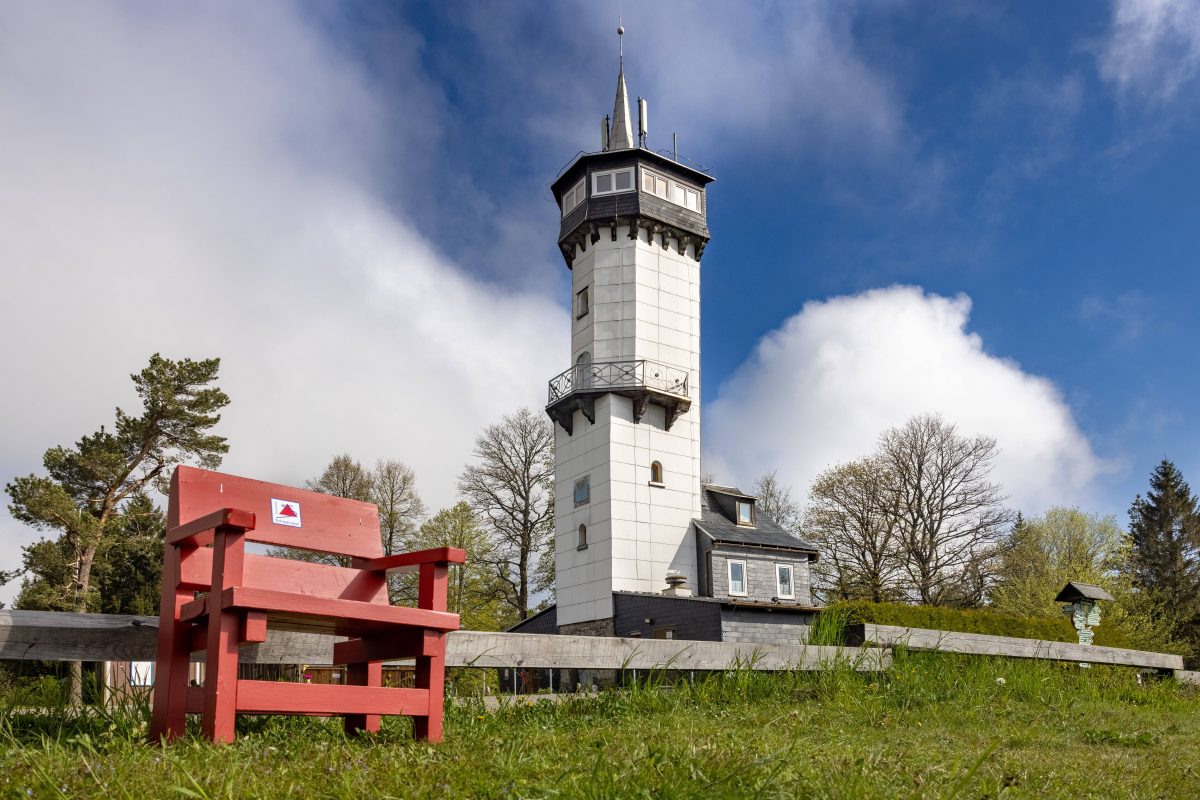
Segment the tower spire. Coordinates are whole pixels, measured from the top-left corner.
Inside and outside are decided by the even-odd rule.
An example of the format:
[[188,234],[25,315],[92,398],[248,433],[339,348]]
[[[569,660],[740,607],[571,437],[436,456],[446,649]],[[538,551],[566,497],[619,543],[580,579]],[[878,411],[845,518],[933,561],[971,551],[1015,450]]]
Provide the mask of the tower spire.
[[630,114],[627,90],[623,69],[623,40],[624,30],[623,25],[619,25],[617,29],[620,47],[618,80],[608,148],[613,150],[633,148],[634,142],[630,118]]

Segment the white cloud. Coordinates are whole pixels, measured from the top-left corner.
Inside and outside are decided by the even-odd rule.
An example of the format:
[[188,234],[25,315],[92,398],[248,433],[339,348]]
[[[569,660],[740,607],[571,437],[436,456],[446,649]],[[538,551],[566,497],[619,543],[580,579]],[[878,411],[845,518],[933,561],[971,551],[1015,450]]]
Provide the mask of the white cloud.
[[1115,0],[1111,28],[1099,54],[1099,69],[1101,77],[1113,84],[1122,100],[1134,95],[1140,100],[1161,104],[1171,101],[1200,70],[1200,4],[1192,0]]
[[1094,479],[1108,468],[1082,434],[1061,394],[1049,380],[1023,372],[1016,363],[987,354],[979,336],[966,330],[972,302],[965,295],[949,298],[925,293],[917,287],[896,286],[808,304],[777,330],[763,338],[752,357],[721,386],[717,398],[706,412],[706,470],[747,486],[768,468],[775,468],[803,496],[815,475],[829,466],[869,454],[881,432],[919,413],[937,412],[967,435],[982,434],[997,438],[1000,450],[993,478],[1003,485],[1014,507],[1037,513],[1050,504],[1083,502]]
[[[289,5],[78,7],[63,15],[34,4],[14,4],[0,10],[0,355],[1,479],[37,470],[42,451],[111,423],[113,406],[136,407],[128,378],[156,350],[173,357],[222,356],[222,385],[233,399],[219,430],[230,439],[229,471],[296,483],[317,472],[332,454],[348,451],[365,460],[394,456],[414,466],[424,498],[434,507],[454,500],[454,481],[481,426],[520,404],[540,404],[546,380],[566,359],[567,315],[547,298],[475,282],[382,202],[371,160],[387,144],[391,152],[420,151],[440,122],[424,76],[414,70],[408,98],[409,130],[391,126],[367,78],[338,56],[297,9]],[[388,194],[402,207],[422,202],[424,164],[387,173],[402,183]],[[31,532],[0,515],[0,569],[14,566]]]
[[[624,12],[626,73],[630,92],[650,100],[650,146],[669,149],[673,130],[680,135],[681,153],[702,157],[735,148],[768,145],[776,152],[838,154],[856,159],[895,152],[907,145],[903,104],[886,64],[874,63],[855,36],[854,25],[861,4],[841,2],[753,3],[723,1],[676,2],[627,4]],[[599,118],[611,112],[617,66],[616,8],[609,4],[585,2],[511,4],[479,3],[453,15],[468,28],[507,89],[491,93],[500,112],[510,116],[532,97],[539,98],[523,121],[532,137],[553,142],[565,152],[599,147]],[[554,51],[555,68],[544,68],[546,38],[564,47]],[[531,42],[530,28],[556,32]],[[511,98],[513,81],[520,87],[521,98]]]

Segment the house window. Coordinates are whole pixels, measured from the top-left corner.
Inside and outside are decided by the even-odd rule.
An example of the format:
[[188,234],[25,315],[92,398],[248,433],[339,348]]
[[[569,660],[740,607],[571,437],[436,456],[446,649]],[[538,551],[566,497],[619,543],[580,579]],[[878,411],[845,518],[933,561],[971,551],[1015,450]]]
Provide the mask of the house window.
[[661,463],[658,461],[653,461],[650,467],[650,483],[654,485],[663,485],[663,472]]
[[589,313],[590,308],[589,287],[585,287],[576,294],[576,319],[581,318]]
[[729,594],[745,596],[747,592],[746,562],[738,560],[728,560]]
[[737,524],[741,526],[748,526],[753,527],[754,523],[753,514],[753,503],[745,500],[736,500],[736,508]]
[[581,523],[578,528],[578,539],[577,550],[582,550],[587,549],[588,545],[586,525]]
[[586,475],[576,480],[574,487],[574,502],[576,506],[582,505],[590,502],[590,475]]
[[592,173],[593,180],[592,193],[595,196],[632,191],[634,187],[633,168]]
[[793,565],[789,564],[776,564],[777,580],[777,590],[776,597],[783,599],[795,599],[795,594]]
[[562,216],[564,217],[582,203],[586,197],[586,184],[585,180],[580,180],[572,189],[563,195],[562,202]]

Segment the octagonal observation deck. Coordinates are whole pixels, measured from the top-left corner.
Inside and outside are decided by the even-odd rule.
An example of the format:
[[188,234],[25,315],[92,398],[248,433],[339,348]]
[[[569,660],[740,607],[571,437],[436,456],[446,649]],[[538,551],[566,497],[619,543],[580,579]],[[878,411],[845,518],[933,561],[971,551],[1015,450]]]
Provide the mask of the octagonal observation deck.
[[547,414],[569,434],[573,434],[573,415],[575,410],[581,410],[589,421],[595,423],[595,399],[605,394],[615,394],[632,398],[634,423],[640,422],[649,403],[665,408],[665,427],[668,431],[673,423],[691,407],[688,370],[642,359],[636,360],[607,361],[577,364],[549,381]]

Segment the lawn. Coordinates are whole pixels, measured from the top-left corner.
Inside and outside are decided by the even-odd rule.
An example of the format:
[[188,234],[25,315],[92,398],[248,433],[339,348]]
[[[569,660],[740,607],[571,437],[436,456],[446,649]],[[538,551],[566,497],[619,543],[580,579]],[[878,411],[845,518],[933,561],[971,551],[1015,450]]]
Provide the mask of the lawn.
[[374,740],[345,740],[336,724],[323,720],[245,719],[236,745],[215,747],[191,739],[167,748],[144,744],[145,711],[80,719],[58,711],[27,715],[11,710],[0,716],[0,797],[339,797],[703,797],[760,798],[1031,797],[1200,797],[1200,703],[1193,689],[1156,679],[1140,686],[1133,670],[901,652],[888,673],[864,676],[845,670],[780,675],[737,671],[671,687],[654,685],[567,702],[487,711],[468,703],[449,711],[445,744],[430,746],[410,740],[405,720],[391,720]]

